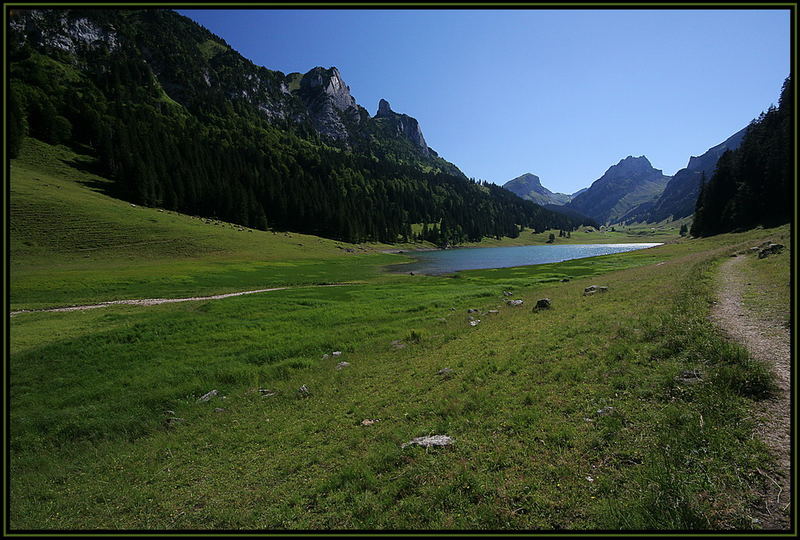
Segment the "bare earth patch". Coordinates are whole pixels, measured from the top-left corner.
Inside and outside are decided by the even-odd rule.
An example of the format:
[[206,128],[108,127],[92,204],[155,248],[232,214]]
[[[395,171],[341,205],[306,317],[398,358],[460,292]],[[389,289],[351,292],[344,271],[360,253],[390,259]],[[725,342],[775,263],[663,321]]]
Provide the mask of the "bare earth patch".
[[712,309],[712,319],[730,338],[746,348],[752,357],[768,366],[774,372],[777,389],[773,396],[756,404],[757,436],[767,444],[775,458],[776,470],[758,472],[765,477],[764,506],[759,509],[762,528],[768,530],[789,530],[790,482],[790,332],[781,321],[766,319],[745,307],[741,295],[745,281],[741,268],[746,258],[740,256],[730,258],[721,265],[719,279],[719,300]]

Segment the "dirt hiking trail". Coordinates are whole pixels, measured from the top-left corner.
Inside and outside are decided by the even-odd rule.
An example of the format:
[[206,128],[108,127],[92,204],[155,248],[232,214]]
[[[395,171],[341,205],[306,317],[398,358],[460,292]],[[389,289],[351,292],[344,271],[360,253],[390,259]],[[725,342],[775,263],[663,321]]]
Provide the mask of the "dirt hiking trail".
[[753,358],[767,365],[775,375],[776,391],[772,397],[756,403],[754,412],[757,419],[756,435],[769,447],[775,461],[775,471],[758,471],[764,478],[766,488],[762,491],[763,505],[757,509],[763,530],[788,530],[790,526],[790,453],[791,449],[790,432],[790,333],[787,327],[779,321],[766,320],[748,309],[742,301],[741,295],[746,279],[742,273],[741,265],[746,261],[746,257],[741,255],[727,260],[721,265],[718,280],[718,301],[712,309],[711,319],[733,340],[746,348]]
[[318,287],[326,287],[350,285],[352,283],[341,283],[339,284],[315,285],[310,285],[291,287],[281,287],[253,290],[208,296],[167,299],[162,298],[119,300],[102,302],[95,304],[39,309],[13,311],[9,312],[11,316],[23,313],[44,312],[61,312],[93,309],[111,306],[112,305],[132,305],[149,306],[168,303],[174,303],[192,301],[214,300],[238,296],[281,290],[305,288]]

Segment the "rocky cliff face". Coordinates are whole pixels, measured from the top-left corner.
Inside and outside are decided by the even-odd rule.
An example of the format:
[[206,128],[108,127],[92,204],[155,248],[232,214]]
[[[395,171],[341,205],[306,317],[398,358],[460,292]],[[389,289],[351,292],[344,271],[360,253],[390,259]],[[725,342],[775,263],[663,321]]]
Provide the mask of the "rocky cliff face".
[[[408,115],[395,113],[385,101],[374,119],[357,103],[336,67],[316,67],[304,74],[296,73],[287,74],[255,65],[240,55],[221,39],[189,19],[169,10],[129,10],[14,9],[9,21],[11,38],[48,54],[55,51],[67,54],[74,66],[82,70],[97,69],[97,51],[116,52],[144,62],[167,97],[195,113],[210,99],[241,100],[254,107],[268,120],[278,122],[309,123],[319,134],[346,146],[369,144],[372,137],[387,134],[410,142],[409,150],[422,158],[437,158],[427,147],[418,122]],[[377,123],[387,126],[368,125]]]
[[379,102],[378,109],[374,119],[390,127],[390,131],[394,132],[396,136],[404,137],[412,143],[423,155],[428,156],[430,152],[418,123],[416,119],[405,114],[396,113],[392,110],[388,101],[382,98]]
[[654,168],[645,156],[634,157],[628,156],[610,168],[584,192],[577,196],[565,206],[574,209],[602,223],[612,223],[617,221],[631,209],[660,195],[671,178],[663,175],[662,171]]
[[563,205],[569,202],[571,199],[570,195],[552,192],[541,184],[539,177],[531,173],[526,173],[509,181],[502,187],[516,194],[520,197],[540,205],[544,205],[548,204],[555,205]]
[[320,134],[338,140],[348,140],[351,135],[349,127],[360,123],[362,110],[350,93],[349,87],[344,83],[337,68],[333,67],[326,69],[316,66],[302,77],[297,94],[303,102],[307,110],[313,126]]

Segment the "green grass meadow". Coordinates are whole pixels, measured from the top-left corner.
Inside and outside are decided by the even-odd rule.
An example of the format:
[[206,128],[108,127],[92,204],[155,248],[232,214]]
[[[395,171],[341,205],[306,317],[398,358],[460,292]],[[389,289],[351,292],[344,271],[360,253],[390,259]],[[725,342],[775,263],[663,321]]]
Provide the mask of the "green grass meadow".
[[[112,306],[84,311],[22,313],[10,318],[9,397],[10,523],[11,530],[166,529],[282,530],[287,529],[495,530],[751,529],[762,470],[772,467],[764,445],[752,437],[752,403],[768,396],[773,383],[768,370],[723,338],[708,320],[718,265],[733,252],[770,238],[788,245],[789,227],[693,240],[665,229],[663,247],[539,266],[461,272],[437,277],[386,272],[385,266],[410,259],[380,252],[397,246],[344,244],[311,236],[246,230],[114,200],[97,190],[104,180],[77,169],[81,156],[29,140],[20,159],[11,162],[11,309],[29,309],[125,298],[175,297],[290,285],[296,288],[217,300],[150,306]],[[775,299],[788,294],[788,259],[748,257],[754,283],[770,282]],[[449,448],[400,447],[417,436],[444,434],[456,440]],[[608,293],[583,296],[583,288],[592,284],[608,286]],[[502,292],[511,290],[525,304],[509,307]],[[550,310],[531,310],[545,296],[553,302]],[[205,403],[197,399],[212,389],[220,394]],[[701,376],[687,383],[681,376],[689,369]],[[480,324],[469,326],[470,307]],[[448,378],[436,373],[445,367],[454,370]]]

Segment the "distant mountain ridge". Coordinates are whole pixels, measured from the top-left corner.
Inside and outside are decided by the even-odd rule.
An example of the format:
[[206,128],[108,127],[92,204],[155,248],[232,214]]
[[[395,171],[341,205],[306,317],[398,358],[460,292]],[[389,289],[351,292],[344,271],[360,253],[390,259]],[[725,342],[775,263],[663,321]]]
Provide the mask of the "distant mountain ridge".
[[579,194],[565,206],[606,224],[617,222],[634,207],[658,197],[664,190],[671,177],[663,175],[661,170],[655,169],[645,156],[628,156],[612,166],[584,192]]
[[570,195],[561,193],[554,193],[542,185],[539,177],[531,173],[526,173],[505,183],[502,187],[516,194],[520,197],[540,205],[552,204],[559,205],[563,205],[570,201],[572,197]]
[[713,174],[719,159],[726,150],[734,150],[740,146],[748,128],[746,127],[737,132],[721,143],[711,148],[701,155],[690,157],[687,167],[678,171],[671,179],[660,196],[630,210],[620,221],[627,222],[658,222],[668,219],[677,220],[693,214],[700,189],[703,175],[709,180]]

